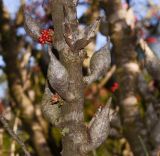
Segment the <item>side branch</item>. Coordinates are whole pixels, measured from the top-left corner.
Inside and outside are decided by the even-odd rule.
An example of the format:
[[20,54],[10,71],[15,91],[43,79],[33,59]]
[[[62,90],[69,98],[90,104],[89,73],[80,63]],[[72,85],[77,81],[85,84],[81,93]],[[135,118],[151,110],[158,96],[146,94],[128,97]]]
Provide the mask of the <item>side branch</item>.
[[33,39],[37,41],[40,36],[40,32],[41,28],[40,27],[40,23],[39,23],[34,19],[31,17],[32,16],[27,13],[24,13],[24,26],[26,31]]
[[110,128],[110,122],[113,116],[114,115],[110,113],[110,109],[109,107],[111,103],[111,98],[110,98],[107,103],[104,107],[105,108],[103,108],[99,110],[98,111],[95,116],[91,121],[89,125],[89,129],[90,141],[88,144],[81,145],[80,149],[82,153],[87,153],[95,149],[101,145],[106,139],[109,134]]
[[[73,52],[74,51],[78,51],[84,49],[92,40],[96,35],[97,31],[97,28],[100,22],[100,18],[98,18],[94,23],[88,26],[77,35],[76,39],[72,39],[74,38],[74,35],[72,35],[71,34],[72,38],[70,38],[70,34],[65,34],[65,37],[64,35],[66,42]],[[70,29],[70,28],[69,24],[65,24],[68,29]],[[76,31],[75,33],[77,33]]]
[[86,47],[92,40],[96,35],[97,31],[97,27],[98,27],[100,22],[100,18],[98,18],[94,23],[87,27],[86,27],[82,33],[80,33],[79,38],[76,42],[75,41],[74,47],[76,50],[80,50]]
[[70,101],[74,99],[73,93],[72,95],[68,90],[69,84],[69,77],[68,73],[66,69],[59,61],[52,52],[50,45],[48,48],[48,52],[50,57],[50,63],[49,63],[47,76],[49,83],[54,90],[58,92],[57,93],[63,98],[61,99],[64,99],[68,101]]
[[99,51],[95,52],[91,58],[90,63],[90,67],[91,75],[84,77],[84,83],[87,84],[91,84],[93,82],[97,80],[101,77],[105,75],[105,74],[109,68],[111,63],[111,59],[110,48],[109,49],[110,42],[108,42],[105,46],[100,49]]

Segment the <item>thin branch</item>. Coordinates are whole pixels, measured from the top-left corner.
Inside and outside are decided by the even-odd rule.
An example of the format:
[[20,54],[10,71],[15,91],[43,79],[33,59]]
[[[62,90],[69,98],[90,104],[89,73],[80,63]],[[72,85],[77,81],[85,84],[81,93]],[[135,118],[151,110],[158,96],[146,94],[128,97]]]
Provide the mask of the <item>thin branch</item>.
[[3,137],[4,133],[4,129],[2,128],[0,128],[0,155],[4,154],[3,153],[3,139],[4,135]]
[[149,154],[143,140],[141,136],[138,136],[139,139],[142,146],[144,150],[145,156],[149,156]]
[[[18,117],[19,111],[16,115],[15,121],[13,127],[13,132],[16,132],[18,128],[19,118]],[[15,152],[16,148],[15,144],[15,140],[13,140],[11,144],[11,148],[10,152],[11,150],[11,155],[9,156],[15,156]]]
[[25,156],[31,156],[28,150],[27,149],[26,145],[24,143],[14,132],[9,126],[8,122],[7,121],[2,114],[1,116],[0,114],[0,121],[3,125],[3,126],[5,129],[10,135],[14,140],[16,140],[19,145],[20,145],[23,150],[25,154]]
[[98,85],[98,87],[99,89],[103,87],[105,85],[115,72],[116,70],[116,65],[113,65],[111,68],[106,74],[102,80]]
[[24,15],[24,27],[26,31],[33,39],[37,41],[40,36],[40,23],[31,17],[31,15],[28,15],[30,14],[25,12]]

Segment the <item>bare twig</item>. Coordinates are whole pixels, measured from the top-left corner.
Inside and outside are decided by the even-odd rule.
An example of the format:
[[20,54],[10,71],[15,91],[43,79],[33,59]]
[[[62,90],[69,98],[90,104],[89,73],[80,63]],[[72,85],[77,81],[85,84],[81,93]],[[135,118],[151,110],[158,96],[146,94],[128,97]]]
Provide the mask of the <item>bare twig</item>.
[[3,137],[4,129],[2,128],[0,128],[0,155],[4,154],[3,153]]
[[27,149],[26,145],[24,143],[15,133],[10,127],[7,121],[1,113],[0,117],[0,121],[5,129],[10,135],[13,139],[17,141],[17,142],[22,148],[25,154],[25,156],[31,156],[28,150]]
[[98,88],[101,88],[105,85],[115,72],[116,70],[116,65],[113,65],[109,71],[107,72],[105,76],[102,80],[98,85]]
[[138,136],[139,139],[142,146],[144,150],[145,156],[149,156],[149,154],[143,140],[142,141],[142,137],[140,136]]
[[30,16],[32,15],[28,15],[30,14],[25,12],[24,16],[25,18],[25,22],[24,26],[26,31],[33,39],[38,40],[38,39],[40,36],[40,23],[39,23],[34,19]]

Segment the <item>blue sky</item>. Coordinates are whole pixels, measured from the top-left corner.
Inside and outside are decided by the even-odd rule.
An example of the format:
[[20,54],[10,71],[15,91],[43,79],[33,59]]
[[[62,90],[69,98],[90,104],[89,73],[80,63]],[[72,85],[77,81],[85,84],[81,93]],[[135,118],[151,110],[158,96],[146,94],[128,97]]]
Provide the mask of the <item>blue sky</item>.
[[20,4],[20,0],[3,0],[3,2],[4,4],[8,11],[9,10],[11,14],[11,16],[15,16],[15,12],[16,12]]

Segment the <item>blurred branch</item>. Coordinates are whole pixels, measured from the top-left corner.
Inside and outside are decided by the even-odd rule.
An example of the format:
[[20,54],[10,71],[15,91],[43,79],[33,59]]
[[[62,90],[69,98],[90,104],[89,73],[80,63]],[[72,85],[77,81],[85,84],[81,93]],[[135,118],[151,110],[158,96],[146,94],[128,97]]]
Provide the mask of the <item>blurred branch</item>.
[[100,82],[98,85],[98,87],[99,89],[103,87],[113,75],[115,73],[116,69],[116,65],[113,65],[109,71],[108,71],[104,77]]
[[150,74],[152,75],[154,79],[160,80],[160,60],[155,56],[153,52],[149,47],[146,42],[142,39],[140,39],[139,43],[141,48],[142,48],[143,51],[145,55],[145,65],[149,73]]
[[82,24],[87,24],[88,26],[88,24],[93,22],[95,18],[96,19],[99,15],[99,10],[98,5],[99,7],[99,1],[89,1],[90,4],[86,12],[80,17],[79,22]]
[[122,7],[121,0],[111,1],[104,0],[103,2],[103,6],[102,6],[106,14],[109,28],[109,35],[111,36],[111,40],[113,44],[113,52],[116,59],[117,70],[116,77],[118,83],[122,86],[117,95],[117,104],[119,105],[120,111],[120,117],[123,128],[123,133],[129,142],[134,155],[139,155],[143,156],[144,155],[144,151],[138,139],[138,133],[143,138],[146,146],[148,147],[149,143],[148,144],[149,140],[147,137],[147,130],[143,121],[139,108],[138,100],[136,96],[137,96],[137,79],[140,72],[141,72],[137,61],[136,60],[136,54],[135,50],[136,40],[136,34],[134,30],[132,28],[130,24],[129,26],[126,20],[126,11]]
[[21,4],[18,11],[17,12],[15,22],[16,27],[23,26],[24,18],[23,13],[25,6],[25,0],[21,0]]
[[149,154],[146,147],[144,142],[141,136],[138,136],[139,139],[144,150],[145,156],[149,156]]
[[24,143],[14,132],[9,126],[8,122],[7,121],[3,116],[4,115],[0,114],[0,121],[5,129],[10,135],[15,141],[16,139],[16,142],[20,145],[24,152],[26,156],[31,156],[28,150],[27,149],[27,148]]
[[4,132],[4,128],[2,127],[0,127],[0,155],[4,154],[3,153],[3,142]]
[[[16,115],[15,120],[13,127],[13,131],[15,134],[18,128],[19,118],[18,119],[19,114],[18,116],[19,113],[19,111]],[[12,141],[11,146],[11,155],[9,156],[15,156],[15,152],[16,148],[15,145],[15,141],[16,140]]]

